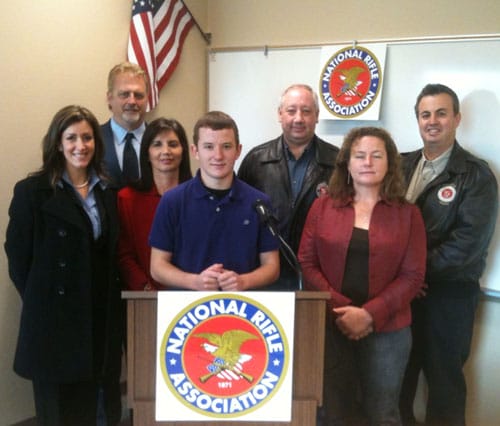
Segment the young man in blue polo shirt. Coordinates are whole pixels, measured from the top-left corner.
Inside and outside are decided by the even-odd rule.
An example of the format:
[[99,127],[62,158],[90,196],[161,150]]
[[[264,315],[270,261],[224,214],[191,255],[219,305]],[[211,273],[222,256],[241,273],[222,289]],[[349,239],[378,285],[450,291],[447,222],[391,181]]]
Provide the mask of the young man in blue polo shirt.
[[278,241],[261,221],[253,205],[259,199],[269,206],[269,197],[238,179],[234,173],[234,164],[241,152],[237,126],[232,118],[222,112],[212,111],[199,119],[194,128],[192,153],[199,161],[200,168],[194,178],[165,193],[160,201],[150,233],[151,257],[151,274],[154,279],[167,287],[190,290],[217,291],[239,291],[262,287],[275,281],[279,275]]

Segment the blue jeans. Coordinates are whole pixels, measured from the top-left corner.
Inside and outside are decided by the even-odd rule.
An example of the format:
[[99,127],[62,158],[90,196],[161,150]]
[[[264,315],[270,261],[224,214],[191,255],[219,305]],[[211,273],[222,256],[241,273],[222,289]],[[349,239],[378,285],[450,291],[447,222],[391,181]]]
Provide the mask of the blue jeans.
[[428,396],[426,418],[426,424],[444,426],[448,425],[459,426],[465,425],[466,384],[463,372],[463,367],[469,356],[473,332],[474,319],[479,297],[479,292],[468,297],[458,298],[451,298],[429,293],[425,298],[415,300],[412,304],[413,323],[412,327],[413,337],[413,346],[403,386],[401,398],[401,412],[406,424],[411,424],[414,419],[412,410],[419,373],[422,369],[428,385]]
[[409,326],[393,332],[381,333],[373,333],[358,341],[349,340],[333,325],[333,329],[327,330],[325,361],[324,418],[321,423],[325,426],[356,425],[366,424],[371,425],[400,425],[399,402],[399,396],[403,378],[411,346],[411,332]]

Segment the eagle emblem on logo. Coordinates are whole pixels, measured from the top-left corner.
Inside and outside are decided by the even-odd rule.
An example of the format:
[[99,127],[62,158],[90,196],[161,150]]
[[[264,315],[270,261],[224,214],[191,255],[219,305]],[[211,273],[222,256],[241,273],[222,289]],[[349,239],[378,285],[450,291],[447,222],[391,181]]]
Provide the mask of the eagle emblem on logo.
[[344,83],[341,87],[339,91],[336,96],[337,98],[344,95],[355,96],[361,98],[363,95],[358,91],[358,87],[363,83],[363,80],[359,79],[360,74],[366,71],[365,68],[358,66],[352,66],[354,67],[344,69],[340,69],[338,72],[340,80]]
[[213,360],[207,367],[208,373],[200,377],[200,381],[204,383],[211,378],[215,376],[228,380],[237,380],[241,377],[251,383],[254,379],[251,375],[247,374],[243,371],[243,364],[251,359],[253,355],[240,353],[240,348],[245,341],[258,338],[257,336],[242,330],[229,330],[222,334],[212,333],[202,333],[194,335],[193,337],[198,337],[208,340],[201,345],[205,351],[213,356]]

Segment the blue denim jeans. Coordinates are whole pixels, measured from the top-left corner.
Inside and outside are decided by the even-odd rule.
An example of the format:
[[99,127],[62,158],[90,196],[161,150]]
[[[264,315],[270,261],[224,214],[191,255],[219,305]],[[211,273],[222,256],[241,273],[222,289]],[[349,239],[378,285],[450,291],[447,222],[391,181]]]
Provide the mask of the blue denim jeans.
[[398,402],[403,378],[411,346],[411,332],[409,327],[392,332],[382,333],[373,333],[358,341],[349,340],[334,326],[328,332],[326,340],[325,363],[324,416],[321,422],[322,426],[359,425],[401,425]]
[[410,424],[414,421],[413,406],[419,371],[423,371],[428,385],[428,398],[426,410],[426,424],[444,426],[450,425],[457,426],[465,425],[466,385],[463,368],[470,352],[475,314],[479,298],[479,292],[468,297],[458,298],[445,297],[429,293],[425,298],[415,300],[412,305],[413,322],[412,326],[413,336],[413,346],[403,386],[401,398],[401,411],[405,424]]

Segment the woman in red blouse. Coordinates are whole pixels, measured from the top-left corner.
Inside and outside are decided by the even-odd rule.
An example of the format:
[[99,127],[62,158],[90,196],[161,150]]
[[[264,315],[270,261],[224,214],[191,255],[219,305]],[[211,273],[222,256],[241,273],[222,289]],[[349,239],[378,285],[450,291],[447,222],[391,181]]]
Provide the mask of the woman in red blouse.
[[327,425],[346,424],[401,425],[398,403],[401,385],[411,346],[411,316],[410,303],[423,286],[426,257],[426,236],[422,218],[417,206],[405,202],[403,181],[397,149],[391,137],[385,130],[374,127],[363,127],[350,130],[336,159],[336,167],[329,183],[329,194],[317,199],[308,213],[299,250],[299,255],[306,288],[330,292],[329,311],[332,321],[327,325],[324,402]]
[[185,130],[179,122],[172,119],[159,118],[148,124],[142,139],[140,157],[141,178],[133,184],[122,189],[118,194],[118,207],[121,229],[118,249],[120,273],[127,289],[132,290],[157,290],[161,288],[150,276],[150,248],[148,242],[150,229],[158,203],[163,193],[192,177],[190,166],[188,144]]

